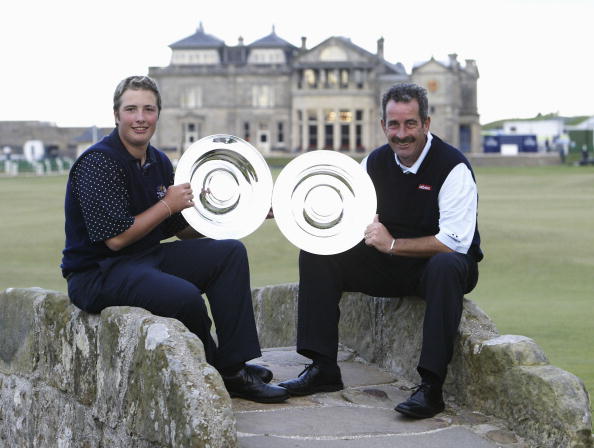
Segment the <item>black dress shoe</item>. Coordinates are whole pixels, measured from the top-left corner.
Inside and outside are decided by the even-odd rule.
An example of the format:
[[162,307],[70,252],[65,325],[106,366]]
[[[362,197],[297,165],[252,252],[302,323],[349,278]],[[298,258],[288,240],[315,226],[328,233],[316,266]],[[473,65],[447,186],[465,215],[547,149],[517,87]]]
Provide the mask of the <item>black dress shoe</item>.
[[222,375],[225,386],[231,397],[236,397],[262,403],[276,403],[284,401],[290,397],[287,390],[281,387],[265,384],[259,376],[246,366],[233,375],[228,376]]
[[318,364],[314,363],[309,365],[299,374],[298,378],[279,383],[279,386],[283,387],[293,396],[303,396],[313,394],[319,392],[332,392],[341,390],[344,388],[339,367],[322,367]]
[[272,371],[262,366],[255,364],[245,364],[245,368],[257,376],[261,378],[264,383],[268,383],[272,380],[273,376]]
[[443,411],[445,407],[442,396],[442,392],[440,387],[435,386],[425,383],[418,386],[408,400],[395,406],[395,410],[407,416],[418,419],[429,418]]

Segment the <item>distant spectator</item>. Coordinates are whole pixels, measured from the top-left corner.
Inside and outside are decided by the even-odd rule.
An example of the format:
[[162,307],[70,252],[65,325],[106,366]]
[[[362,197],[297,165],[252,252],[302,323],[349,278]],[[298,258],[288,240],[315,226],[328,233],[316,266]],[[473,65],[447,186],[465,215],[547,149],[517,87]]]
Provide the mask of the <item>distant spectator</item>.
[[10,161],[11,159],[11,153],[12,151],[10,147],[8,146],[6,146],[3,148],[4,158],[6,161]]

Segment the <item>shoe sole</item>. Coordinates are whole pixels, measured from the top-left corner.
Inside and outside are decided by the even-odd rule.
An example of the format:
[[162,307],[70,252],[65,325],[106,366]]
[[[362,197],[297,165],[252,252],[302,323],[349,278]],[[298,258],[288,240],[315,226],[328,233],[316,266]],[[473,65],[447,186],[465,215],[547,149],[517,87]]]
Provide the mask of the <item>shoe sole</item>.
[[230,398],[239,398],[250,401],[267,404],[276,403],[280,403],[286,401],[291,396],[289,395],[280,397],[262,398],[258,398],[240,394],[232,393],[234,394],[230,394]]
[[339,391],[344,389],[344,385],[323,385],[321,386],[317,386],[306,391],[294,391],[287,389],[288,393],[292,396],[305,396],[314,394],[318,393],[329,392],[334,392]]
[[444,411],[445,407],[440,410],[439,410],[433,414],[420,414],[408,409],[401,408],[397,406],[394,410],[406,416],[417,419],[424,419],[433,417],[438,414]]

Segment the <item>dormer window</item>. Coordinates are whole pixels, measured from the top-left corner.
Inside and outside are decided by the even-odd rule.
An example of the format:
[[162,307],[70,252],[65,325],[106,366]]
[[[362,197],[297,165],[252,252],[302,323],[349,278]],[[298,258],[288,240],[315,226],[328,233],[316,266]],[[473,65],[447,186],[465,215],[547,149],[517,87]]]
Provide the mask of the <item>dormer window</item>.
[[220,63],[219,52],[215,49],[205,49],[201,50],[174,50],[172,53],[172,58],[171,63],[174,65],[215,65]]
[[253,49],[250,53],[248,60],[248,64],[284,64],[286,61],[284,52],[280,49]]

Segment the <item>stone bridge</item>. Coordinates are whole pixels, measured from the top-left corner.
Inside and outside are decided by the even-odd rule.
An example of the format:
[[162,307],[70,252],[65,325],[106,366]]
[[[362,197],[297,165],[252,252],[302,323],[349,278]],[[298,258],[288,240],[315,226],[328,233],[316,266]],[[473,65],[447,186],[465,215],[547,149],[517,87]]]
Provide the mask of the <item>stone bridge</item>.
[[[420,325],[425,304],[415,297],[389,299],[346,293],[341,303],[341,342],[351,364],[344,369],[347,388],[342,395],[331,395],[309,402],[291,399],[295,418],[328,418],[326,422],[307,423],[310,427],[328,429],[333,419],[317,415],[331,408],[334,416],[347,411],[364,419],[367,414],[383,422],[385,434],[364,434],[340,430],[341,436],[307,437],[297,428],[298,435],[274,434],[256,418],[268,411],[268,421],[274,421],[273,412],[287,412],[290,403],[250,409],[250,403],[237,399],[230,399],[216,370],[206,363],[201,342],[178,321],[155,316],[139,308],[115,307],[104,310],[100,315],[88,315],[70,304],[65,294],[36,288],[10,289],[0,293],[0,447],[104,447],[115,448],[200,447],[204,448],[334,446],[364,447],[405,446],[593,448],[589,397],[580,378],[549,364],[544,352],[528,337],[498,334],[495,325],[473,302],[466,300],[457,344],[445,391],[452,409],[471,409],[472,419],[462,419],[463,412],[453,411],[446,418],[411,426],[411,422],[398,422],[391,408],[373,405],[397,385],[418,381],[415,367],[421,340]],[[296,284],[288,284],[254,289],[253,300],[262,347],[291,347],[295,340]],[[489,441],[479,434],[489,420],[500,422],[511,439],[500,443],[495,436]],[[349,372],[355,372],[382,387],[366,388],[349,387]],[[266,350],[263,359],[279,377],[274,358],[279,353],[292,353],[291,348],[278,351]],[[250,421],[263,433],[251,434]],[[347,397],[350,408],[336,402]],[[416,439],[408,436],[424,427]],[[480,424],[468,423],[480,415]],[[285,377],[296,373],[286,370]]]

